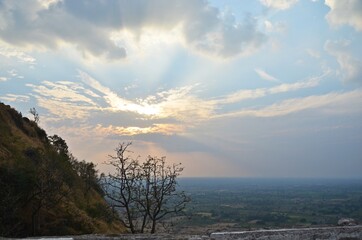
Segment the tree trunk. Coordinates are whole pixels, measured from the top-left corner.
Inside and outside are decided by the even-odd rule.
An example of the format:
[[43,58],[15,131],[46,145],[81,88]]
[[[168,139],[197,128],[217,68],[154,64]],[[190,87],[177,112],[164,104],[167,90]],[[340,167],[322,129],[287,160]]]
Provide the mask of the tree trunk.
[[32,215],[32,236],[36,236],[37,230],[37,212],[33,212]]
[[156,219],[153,219],[152,221],[152,225],[151,234],[154,234],[156,231]]
[[141,231],[139,232],[144,233],[144,229],[146,225],[147,219],[147,213],[145,213],[143,217],[142,226],[141,227]]

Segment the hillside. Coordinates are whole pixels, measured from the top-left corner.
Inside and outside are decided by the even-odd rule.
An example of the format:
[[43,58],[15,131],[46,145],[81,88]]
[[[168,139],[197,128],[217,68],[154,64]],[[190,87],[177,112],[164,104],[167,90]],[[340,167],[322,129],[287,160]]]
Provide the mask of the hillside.
[[94,164],[83,161],[78,161],[69,151],[66,143],[59,135],[48,136],[44,130],[40,128],[36,122],[24,117],[14,109],[0,102],[0,236],[21,237],[38,235],[66,235],[99,233],[108,234],[125,232],[124,227],[114,216],[103,198],[103,192],[98,183],[98,175]]

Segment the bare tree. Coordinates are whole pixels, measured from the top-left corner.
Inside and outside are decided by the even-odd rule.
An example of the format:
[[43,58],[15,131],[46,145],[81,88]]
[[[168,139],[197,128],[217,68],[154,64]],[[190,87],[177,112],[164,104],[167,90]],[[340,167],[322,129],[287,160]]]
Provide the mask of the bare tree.
[[35,124],[36,123],[39,123],[40,119],[39,115],[36,109],[33,107],[34,108],[30,108],[29,113],[33,115],[34,119]]
[[144,192],[143,200],[146,212],[151,221],[151,233],[156,233],[156,226],[159,221],[167,215],[172,214],[176,214],[184,210],[185,206],[191,200],[185,193],[176,191],[177,183],[177,178],[183,170],[181,164],[173,164],[172,166],[166,165],[166,157],[158,158],[149,156],[142,168],[143,172],[143,184],[145,189]]
[[128,151],[127,149],[132,143],[120,144],[116,150],[117,156],[110,156],[110,160],[106,163],[115,167],[115,173],[109,175],[104,181],[104,191],[114,207],[121,209],[121,214],[124,213],[123,221],[126,227],[133,233],[139,232],[142,233],[149,227],[151,233],[155,233],[157,224],[161,219],[170,214],[176,214],[184,210],[186,205],[190,200],[184,192],[178,192],[176,188],[177,186],[177,178],[183,170],[181,164],[167,165],[165,157],[161,158],[153,157],[149,156],[143,164],[139,163],[138,158],[135,159],[125,155]]
[[116,156],[109,155],[110,159],[105,163],[112,166],[115,168],[115,172],[108,175],[108,177],[103,180],[103,185],[104,191],[106,195],[110,200],[113,207],[121,210],[121,216],[122,214],[121,219],[125,226],[133,233],[137,233],[136,225],[136,221],[138,217],[139,219],[139,214],[137,210],[136,193],[135,189],[137,184],[137,173],[139,165],[137,159],[133,159],[129,156],[125,156],[129,152],[127,149],[132,143],[128,143],[126,144],[120,144],[116,150]]

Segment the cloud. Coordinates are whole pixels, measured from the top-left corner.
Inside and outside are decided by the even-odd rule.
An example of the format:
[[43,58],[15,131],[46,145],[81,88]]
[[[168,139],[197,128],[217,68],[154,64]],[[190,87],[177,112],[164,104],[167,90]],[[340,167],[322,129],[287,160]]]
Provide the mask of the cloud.
[[285,23],[279,22],[273,23],[267,20],[265,20],[264,23],[265,30],[268,32],[277,32],[281,33],[286,31],[287,27],[286,27]]
[[12,69],[7,71],[8,77],[4,77],[5,80],[9,80],[11,78],[15,78],[22,79],[25,77],[23,76],[18,74],[18,71],[16,69]]
[[31,95],[38,101],[39,106],[46,109],[53,115],[61,119],[82,119],[85,121],[93,114],[98,111],[102,111],[105,114],[117,113],[122,113],[126,116],[130,114],[135,114],[134,117],[146,120],[153,121],[153,126],[147,128],[135,126],[130,128],[118,129],[119,132],[127,133],[136,132],[140,133],[149,132],[162,132],[174,125],[163,123],[156,123],[156,119],[165,119],[169,121],[178,121],[183,123],[187,122],[190,127],[200,121],[208,118],[212,113],[214,109],[214,105],[206,100],[202,100],[192,93],[195,86],[187,86],[159,92],[154,95],[150,95],[144,98],[133,99],[126,99],[110,89],[104,86],[85,72],[79,71],[80,83],[65,81],[59,81],[55,82],[45,81],[41,82],[41,85],[29,84],[25,85],[33,90]]
[[213,109],[213,105],[197,97],[192,94],[193,86],[186,86],[156,93],[155,95],[151,95],[144,98],[140,98],[135,101],[129,100],[119,96],[119,95],[110,89],[102,85],[96,80],[84,72],[80,71],[78,72],[82,81],[89,86],[100,93],[108,104],[110,108],[109,110],[116,111],[133,112],[147,117],[156,119],[165,118],[172,118],[184,121],[195,121],[206,118],[210,115]]
[[304,81],[297,82],[293,83],[285,84],[281,84],[277,86],[271,88],[266,91],[270,94],[284,93],[285,92],[296,91],[302,89],[315,87],[319,85],[320,81],[330,73],[329,71],[324,72],[321,76],[315,77],[310,78]]
[[257,68],[253,70],[258,74],[258,76],[261,78],[268,81],[274,82],[278,82],[280,81],[276,78],[272,76],[263,70],[259,68]]
[[124,88],[125,92],[127,92],[127,94],[130,90],[135,89],[139,86],[136,84],[132,84],[130,85],[129,85],[125,87]]
[[[235,109],[234,104],[244,100],[260,98],[269,95],[282,93],[319,86],[320,81],[330,73],[326,72],[320,76],[314,77],[300,82],[280,84],[276,86],[269,88],[250,89],[242,90],[214,99],[203,99],[197,96],[195,92],[196,85],[185,86],[155,93],[143,98],[138,98],[133,100],[122,97],[117,93],[106,87],[83,71],[79,71],[79,77],[82,83],[77,83],[66,81],[51,82],[47,81],[43,81],[41,85],[26,84],[33,89],[33,96],[37,99],[39,106],[45,108],[52,114],[61,119],[81,119],[85,121],[96,112],[100,111],[104,114],[119,113],[129,117],[132,113],[134,118],[142,119],[143,123],[140,125],[136,124],[132,126],[111,126],[112,131],[125,135],[143,134],[156,132],[165,134],[167,131],[177,133],[184,129],[192,127],[215,116],[225,116],[239,110],[232,110],[228,113],[217,113],[222,109],[222,105],[230,105],[230,109]],[[162,123],[157,121],[162,120]]]
[[342,1],[338,0],[325,0],[325,3],[330,9],[329,13],[326,16],[328,23],[333,26],[348,25],[354,27],[356,31],[362,31],[362,2],[359,0],[346,0]]
[[321,80],[325,77],[331,73],[327,71],[322,74],[322,75],[315,77],[310,78],[306,80],[293,83],[280,84],[274,87],[270,88],[260,88],[252,90],[241,90],[227,95],[220,98],[216,100],[213,100],[215,105],[224,104],[230,104],[238,102],[249,99],[254,99],[264,97],[271,94],[275,94],[287,92],[300,90],[301,89],[310,88],[318,86]]
[[213,103],[202,99],[192,94],[193,86],[188,86],[157,93],[160,98],[154,105],[159,109],[159,116],[163,118],[175,118],[180,120],[184,122],[193,123],[197,123],[198,121],[207,119],[211,115],[213,114],[214,108]]
[[50,8],[48,7],[52,7],[51,6],[63,1],[64,0],[38,0],[39,3],[43,8],[48,9]]
[[249,54],[255,51],[265,42],[266,36],[257,29],[257,19],[247,15],[244,20],[240,22],[226,20],[218,9],[201,0],[179,0],[169,1],[161,0],[149,1],[145,0],[131,1],[105,1],[67,0],[59,1],[53,0],[41,1],[29,0],[21,3],[10,0],[3,0],[0,9],[0,37],[3,41],[16,46],[37,48],[56,49],[65,44],[69,44],[75,47],[86,56],[102,57],[108,59],[121,59],[127,56],[127,39],[118,39],[117,43],[112,38],[112,33],[128,31],[134,38],[135,43],[141,37],[144,31],[152,30],[156,36],[161,32],[170,32],[176,29],[180,30],[176,40],[182,43],[198,52],[223,58]]
[[[295,83],[281,84],[271,88],[266,88],[243,90],[214,99],[204,99],[197,96],[195,89],[197,85],[186,86],[158,92],[143,98],[129,99],[122,97],[117,93],[106,87],[83,71],[79,71],[79,77],[82,82],[77,83],[68,81],[59,81],[55,82],[43,81],[41,85],[27,84],[33,91],[32,95],[37,100],[40,107],[47,109],[49,113],[60,120],[72,119],[89,124],[94,120],[98,130],[107,134],[127,136],[155,133],[166,134],[179,134],[214,117],[221,117],[239,114],[240,108],[235,109],[234,104],[244,100],[260,98],[269,95],[293,91],[318,86],[320,81],[330,73],[328,72],[324,73],[323,75]],[[93,119],[92,116],[101,112],[103,116],[111,117],[122,116],[122,122],[108,121],[108,125],[101,121]],[[255,110],[240,110],[245,115],[249,114],[262,115]],[[223,108],[222,105],[229,105],[230,108],[229,113],[218,113]],[[126,121],[132,116],[133,121]]]
[[268,91],[264,88],[259,88],[261,89],[247,90],[240,90],[236,92],[232,93],[222,97],[217,100],[215,100],[215,104],[230,104],[238,102],[249,99],[253,99],[260,98],[266,96],[267,92]]
[[73,135],[78,137],[87,138],[100,139],[104,138],[113,139],[121,137],[126,137],[131,136],[151,134],[156,134],[160,136],[171,136],[185,132],[185,127],[181,125],[175,124],[165,124],[159,123],[151,124],[147,127],[131,126],[127,126],[107,125],[100,123],[93,125],[86,123],[77,123],[77,126],[66,126],[62,125],[53,130],[62,132],[68,135]]
[[86,121],[93,111],[98,110],[98,108],[96,107],[84,105],[80,105],[76,103],[68,102],[65,101],[60,99],[48,98],[44,97],[40,95],[35,95],[36,100],[37,98],[38,106],[48,110],[50,113],[57,117],[57,120],[68,119],[75,119],[83,121]]
[[130,136],[144,134],[148,134],[155,133],[165,135],[171,135],[184,132],[185,128],[181,125],[173,124],[153,124],[149,127],[144,127],[130,126],[126,127],[118,126],[113,126],[111,125],[107,127],[104,127],[100,124],[96,126],[95,130],[99,133],[104,136],[116,135],[125,136]]
[[81,81],[100,93],[105,100],[109,105],[112,111],[124,111],[133,112],[144,115],[154,115],[158,113],[158,109],[156,107],[149,104],[145,101],[142,101],[142,104],[139,104],[121,97],[110,89],[102,85],[96,80],[83,71],[79,71],[79,76],[81,79]]
[[[310,96],[302,98],[297,98],[285,100],[260,109],[248,109],[221,115],[216,117],[240,117],[244,116],[261,117],[273,117],[282,116],[306,110],[323,108],[327,113],[334,114],[339,114],[349,112],[361,111],[360,107],[359,107],[362,103],[362,90],[356,90],[344,93],[330,93],[322,95]],[[353,108],[349,107],[352,103]]]
[[85,119],[91,115],[91,111],[100,110],[100,106],[91,98],[98,96],[96,94],[85,88],[81,85],[76,83],[64,81],[53,82],[47,81],[43,81],[42,85],[26,84],[26,86],[32,88],[33,94],[32,94],[37,100],[39,106],[48,110],[52,114],[60,119]]
[[15,58],[19,60],[20,62],[24,62],[32,65],[36,64],[36,59],[28,54],[15,48],[11,47],[5,46],[0,43],[0,55],[4,56],[8,58]]
[[[42,81],[42,85],[36,86],[31,84],[27,84],[28,87],[32,87],[34,92],[44,97],[50,98],[63,101],[77,103],[84,105],[91,106],[97,106],[97,104],[90,98],[86,96],[90,91],[83,91],[84,87],[79,84],[65,81],[52,82],[48,81]],[[91,94],[94,96],[94,93]]]
[[3,96],[0,96],[0,99],[4,101],[13,102],[28,102],[30,99],[30,97],[25,95],[11,94],[7,94]]
[[0,36],[2,40],[10,44],[21,47],[44,48],[54,49],[65,43],[69,43],[76,47],[84,54],[90,54],[94,56],[102,56],[109,59],[121,58],[125,56],[125,49],[117,47],[113,43],[108,37],[108,33],[106,30],[83,21],[76,16],[73,16],[65,11],[64,6],[67,1],[56,1],[49,5],[43,3],[45,1],[27,0],[27,4],[4,0],[0,9],[0,18],[5,20],[0,28]]
[[260,2],[264,5],[269,8],[272,8],[280,10],[285,10],[289,8],[298,2],[298,0],[260,0]]
[[362,62],[358,59],[352,56],[349,49],[350,41],[346,40],[335,41],[327,40],[325,44],[324,49],[330,54],[336,58],[338,63],[340,67],[342,79],[347,82],[353,82],[362,83]]
[[8,80],[8,78],[6,77],[0,77],[0,82],[4,82]]
[[201,19],[196,19],[196,23],[190,21],[184,28],[184,35],[187,43],[195,49],[200,52],[213,55],[218,57],[225,58],[234,57],[240,55],[249,55],[256,51],[266,40],[265,35],[258,31],[256,20],[250,16],[245,19],[243,23],[233,23],[232,25],[218,21],[217,13],[211,17],[215,19],[211,29],[207,22],[203,23]]
[[307,49],[306,51],[310,57],[311,56],[313,58],[319,59],[320,57],[320,53],[318,51],[311,49]]

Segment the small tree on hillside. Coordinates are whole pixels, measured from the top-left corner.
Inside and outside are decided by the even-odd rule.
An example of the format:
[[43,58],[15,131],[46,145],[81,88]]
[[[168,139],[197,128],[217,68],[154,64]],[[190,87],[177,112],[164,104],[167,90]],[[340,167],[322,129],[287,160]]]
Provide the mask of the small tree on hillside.
[[68,148],[66,141],[59,136],[57,135],[52,135],[54,136],[49,136],[48,138],[51,144],[58,154],[68,155],[67,156],[69,157],[70,154]]
[[68,195],[69,189],[65,184],[63,180],[63,174],[56,168],[54,160],[48,159],[47,157],[43,157],[39,163],[36,170],[36,178],[34,183],[34,187],[32,193],[27,202],[31,205],[32,211],[32,234],[35,235],[38,233],[40,223],[39,218],[43,209],[50,209],[54,207],[58,204]]
[[183,170],[181,164],[167,165],[165,158],[148,157],[144,163],[140,164],[138,159],[134,159],[129,156],[125,156],[131,143],[121,144],[116,150],[117,156],[110,156],[110,160],[106,163],[115,167],[115,173],[110,174],[104,181],[104,191],[114,207],[119,208],[122,215],[124,224],[133,233],[139,232],[143,233],[147,227],[151,233],[155,233],[158,222],[166,216],[173,213],[175,214],[182,211],[190,200],[184,192],[178,192],[176,188],[177,186],[177,178]]
[[33,115],[34,119],[35,124],[36,123],[40,123],[39,122],[40,119],[39,114],[35,108],[33,107],[34,108],[30,108],[29,113]]

